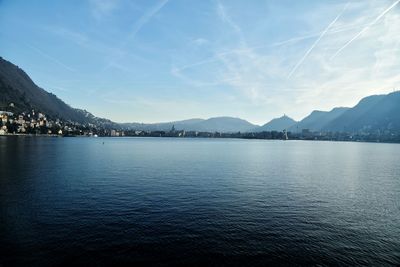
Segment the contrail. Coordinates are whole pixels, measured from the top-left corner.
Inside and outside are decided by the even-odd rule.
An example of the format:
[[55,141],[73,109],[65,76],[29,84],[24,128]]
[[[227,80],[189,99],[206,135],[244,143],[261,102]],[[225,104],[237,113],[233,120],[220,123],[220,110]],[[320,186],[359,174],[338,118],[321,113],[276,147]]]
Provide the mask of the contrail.
[[[168,2],[170,0],[161,0],[154,6],[151,9],[141,16],[134,26],[131,33],[123,43],[121,43],[118,50],[121,51],[125,48],[130,41],[134,40],[139,31],[155,16]],[[112,60],[103,68],[103,71],[107,69],[111,66],[119,59],[124,55],[114,55]]]
[[162,0],[156,5],[142,16],[134,26],[133,30],[131,34],[131,39],[135,38],[136,34],[140,31],[143,26],[151,20],[151,18],[167,4],[168,0]]
[[38,48],[32,45],[28,44],[26,44],[26,46],[34,50],[41,55],[45,57],[54,63],[58,64],[59,65],[72,72],[75,72],[76,70],[66,65],[57,59],[44,52]]
[[[249,47],[246,49],[234,49],[227,51],[218,53],[214,56],[209,57],[200,61],[182,66],[178,68],[180,72],[181,71],[205,64],[220,61],[219,57],[222,56],[235,54],[258,49],[273,47],[278,47],[287,44],[294,43],[308,39],[317,37],[323,33],[318,31],[318,33],[314,33],[302,36],[300,36],[277,42],[270,44],[260,45]],[[331,29],[325,34],[333,34],[351,30],[359,28],[367,25],[366,23],[362,25],[352,25],[343,27],[336,29]]]
[[398,0],[394,3],[379,15],[375,20],[370,23],[365,27],[350,40],[337,51],[330,59],[330,60],[334,59],[337,55],[349,45],[360,36],[380,19],[393,8],[400,2],[400,0]]
[[348,7],[349,3],[347,3],[344,7],[343,9],[336,17],[325,29],[320,35],[318,38],[312,45],[309,49],[295,66],[289,74],[287,78],[290,78],[301,64],[302,64],[307,57],[318,43],[328,31],[342,15]]

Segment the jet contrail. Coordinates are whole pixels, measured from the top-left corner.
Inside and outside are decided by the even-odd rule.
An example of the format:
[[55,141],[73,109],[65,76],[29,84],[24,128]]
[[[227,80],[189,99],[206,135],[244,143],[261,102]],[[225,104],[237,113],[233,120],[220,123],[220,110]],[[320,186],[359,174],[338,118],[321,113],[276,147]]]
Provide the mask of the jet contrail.
[[330,60],[334,59],[337,55],[349,45],[360,36],[380,19],[394,7],[400,2],[400,0],[398,0],[394,3],[379,15],[375,20],[370,23],[365,27],[350,40],[337,51],[330,59]]
[[[147,12],[140,17],[139,19],[135,24],[131,33],[124,42],[121,43],[118,49],[119,51],[123,51],[123,50],[128,44],[128,43],[136,38],[136,36],[141,29],[167,4],[169,0],[161,0],[153,7]],[[125,54],[125,53],[122,52],[123,55],[119,54],[118,55],[114,55],[110,61],[103,69],[103,71],[104,71],[110,67]]]
[[156,5],[141,17],[136,24],[135,24],[130,38],[133,39],[135,38],[137,34],[145,24],[146,24],[151,20],[153,16],[157,13],[167,4],[168,0],[162,0]]
[[289,74],[287,78],[290,78],[301,64],[303,63],[306,58],[311,52],[318,43],[328,31],[342,15],[348,7],[349,3],[347,3],[343,9],[336,17],[325,29],[320,35],[318,38],[312,45],[309,49],[295,66]]
[[[314,33],[302,36],[292,38],[282,41],[277,42],[270,44],[260,45],[249,47],[246,49],[232,49],[228,51],[218,53],[214,56],[209,57],[200,61],[182,66],[177,68],[180,72],[191,68],[209,63],[220,61],[219,57],[222,56],[235,54],[258,49],[273,47],[278,47],[287,44],[294,43],[308,39],[317,37],[323,33],[318,31],[318,33]],[[333,34],[342,32],[356,29],[368,25],[364,24],[362,25],[352,25],[339,28],[335,30],[331,29],[325,34]]]
[[76,70],[66,65],[57,59],[44,52],[38,48],[32,45],[28,44],[26,44],[26,46],[32,49],[41,55],[45,57],[54,63],[58,64],[59,65],[72,72],[75,72]]

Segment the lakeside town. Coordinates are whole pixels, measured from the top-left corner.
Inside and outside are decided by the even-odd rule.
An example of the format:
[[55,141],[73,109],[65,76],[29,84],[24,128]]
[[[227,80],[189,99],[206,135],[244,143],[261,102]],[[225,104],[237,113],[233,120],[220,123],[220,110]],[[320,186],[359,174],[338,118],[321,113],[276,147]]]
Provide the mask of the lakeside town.
[[[32,109],[31,111],[27,112],[16,113],[9,111],[0,111],[0,135],[40,135],[67,136],[108,136],[116,132],[111,130],[101,129],[93,124],[85,124],[69,121],[65,121],[58,119],[51,119],[41,112],[36,111]],[[13,108],[15,104],[11,103],[9,105],[9,109]]]
[[[314,132],[308,129],[303,129],[299,132],[295,133],[284,130],[280,131],[244,132],[233,132],[229,133],[223,132],[212,132],[188,131],[177,129],[173,126],[169,131],[154,131],[134,129],[129,129],[106,127],[101,127],[97,125],[89,123],[84,124],[70,121],[65,121],[58,119],[51,119],[43,113],[33,110],[26,112],[22,112],[18,114],[8,111],[0,111],[0,135],[4,136],[7,135],[38,135],[53,136],[72,137],[76,136],[99,137],[161,137],[192,138],[230,138],[253,139],[284,140],[310,140],[333,141],[381,142],[400,143],[400,133],[387,131],[365,132],[350,133],[342,132]],[[10,103],[9,107],[13,108],[14,104]]]

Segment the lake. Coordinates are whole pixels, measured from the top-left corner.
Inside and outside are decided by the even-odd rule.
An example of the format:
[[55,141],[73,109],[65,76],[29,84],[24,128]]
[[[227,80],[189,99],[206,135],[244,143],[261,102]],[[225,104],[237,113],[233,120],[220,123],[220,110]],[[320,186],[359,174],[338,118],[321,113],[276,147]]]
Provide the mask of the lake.
[[395,266],[400,264],[400,145],[369,143],[216,139],[164,138],[68,138],[46,137],[0,137],[0,266],[86,266],[183,265],[188,266],[201,265],[258,266],[262,265],[305,266],[352,266],[356,265]]

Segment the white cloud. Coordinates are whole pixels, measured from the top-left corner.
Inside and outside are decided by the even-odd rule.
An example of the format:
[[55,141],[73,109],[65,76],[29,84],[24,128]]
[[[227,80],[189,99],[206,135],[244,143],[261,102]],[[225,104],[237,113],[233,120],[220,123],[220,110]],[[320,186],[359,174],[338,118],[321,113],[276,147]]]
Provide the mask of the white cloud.
[[331,58],[331,60],[335,58],[338,54],[348,46],[354,41],[357,39],[366,31],[372,26],[376,23],[392,9],[400,2],[400,0],[398,0],[391,5],[391,6],[386,9],[381,13],[372,21],[365,27],[353,37],[338,50],[337,51]]
[[115,10],[116,10],[119,4],[119,0],[89,0],[89,1],[91,8],[92,15],[97,19],[101,19],[109,15]]
[[197,46],[202,46],[209,43],[210,42],[206,39],[202,38],[197,38],[193,40],[192,39],[192,43]]
[[330,29],[342,15],[344,13],[348,6],[348,4],[346,4],[342,11],[338,14],[332,22],[324,29],[320,35],[312,45],[307,51],[304,55],[293,68],[289,74],[288,77],[289,79],[297,69],[304,61],[311,52],[315,47],[318,43]]
[[[214,56],[173,69],[175,76],[189,83],[196,81],[196,86],[208,86],[203,77],[219,85],[231,87],[233,95],[238,95],[242,100],[257,108],[267,116],[275,116],[277,112],[293,114],[295,118],[301,119],[314,109],[328,110],[336,106],[351,106],[356,104],[361,98],[372,94],[389,92],[400,83],[400,63],[396,56],[400,50],[400,40],[396,37],[400,35],[400,15],[396,8],[388,13],[388,6],[393,5],[392,1],[365,1],[351,3],[345,15],[336,18],[329,28],[319,29],[321,17],[332,17],[343,8],[343,4],[333,8],[324,6],[324,10],[310,10],[310,13],[319,13],[316,17],[306,13],[301,15],[303,20],[312,25],[311,32],[302,36],[291,38],[285,41],[253,46],[248,45],[240,25],[229,16],[226,7],[218,3],[217,8],[219,18],[223,20],[228,28],[237,33],[238,47],[224,51],[224,45],[215,48]],[[352,42],[352,49],[342,49],[334,61],[329,60],[332,55],[356,35],[360,42]],[[309,42],[313,38],[317,38],[309,48],[311,52],[304,53],[305,42]],[[293,68],[291,62],[296,62],[302,68]],[[255,114],[251,114],[248,119],[258,120]],[[287,81],[287,72],[294,74]],[[362,31],[362,36],[356,34]]]

